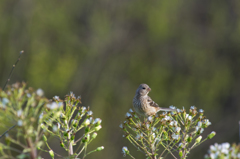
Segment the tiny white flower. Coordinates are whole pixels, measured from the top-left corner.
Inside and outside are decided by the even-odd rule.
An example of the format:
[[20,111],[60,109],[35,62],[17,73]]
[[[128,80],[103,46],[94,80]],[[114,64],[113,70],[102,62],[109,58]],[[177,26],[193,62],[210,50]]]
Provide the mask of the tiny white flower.
[[179,136],[180,135],[178,135],[174,133],[171,135],[174,140],[178,140]]
[[177,121],[171,121],[169,125],[172,126],[177,126]]
[[221,149],[221,153],[228,154],[229,152],[229,150],[227,149]]
[[195,130],[198,132],[200,129],[200,133],[203,133],[204,129],[197,126],[196,125]]
[[150,126],[148,122],[146,125],[147,130],[148,129],[149,129]]
[[197,131],[201,128],[198,126],[196,126],[195,129]]
[[19,118],[22,114],[22,109],[21,109],[17,111],[17,115]]
[[88,126],[90,124],[90,120],[88,119],[86,119],[84,123],[85,126]]
[[5,105],[10,102],[9,101],[7,98],[3,98],[2,101],[3,105]]
[[177,126],[178,122],[177,121],[173,121],[175,126]]
[[129,118],[132,117],[132,116],[128,111],[125,116],[127,117],[125,118]]
[[163,111],[162,115],[166,115],[168,113],[164,112]]
[[199,112],[202,113],[205,111],[203,109],[199,109]]
[[229,149],[230,147],[230,145],[227,141],[226,143],[222,143],[222,148],[225,149]]
[[58,102],[58,106],[59,108],[63,106],[63,102]]
[[172,105],[170,106],[169,107],[169,108],[174,109],[176,109],[176,107]]
[[96,118],[93,123],[94,124],[99,123],[97,124],[101,124],[102,120],[100,118]]
[[150,116],[146,119],[148,119],[148,121],[152,122],[153,119],[152,116]]
[[53,99],[59,101],[59,96],[54,95],[56,96],[52,97],[55,98]]
[[186,114],[186,119],[191,120],[192,120],[192,116],[191,116],[188,114]]
[[94,117],[90,117],[89,119],[91,123],[94,123],[93,118]]
[[131,113],[135,112],[131,109],[129,109],[129,112]]
[[177,112],[180,113],[182,111],[179,109],[177,109]]
[[209,119],[204,119],[203,121],[206,126],[207,126],[211,125],[211,121],[210,123]]
[[137,122],[136,125],[136,127],[139,127],[137,128],[141,127],[141,122]]
[[172,121],[168,124],[171,126],[175,125],[174,124],[174,122]]
[[[210,145],[210,151],[216,151],[217,149],[214,145]],[[216,143],[215,144],[216,146]]]
[[50,103],[52,104],[47,104],[47,107],[50,109],[55,109],[59,107],[57,103],[55,102]]
[[123,124],[121,124],[118,126],[122,129],[123,128]]
[[173,127],[174,132],[179,133],[181,129],[180,127]]
[[202,127],[202,122],[200,120],[198,123],[198,127]]
[[188,120],[192,120],[192,116],[190,116],[189,115]]
[[58,128],[55,124],[52,128],[53,132],[57,132]]
[[31,96],[31,94],[29,93],[27,93],[27,97],[30,98]]
[[124,156],[127,156],[125,155],[129,153],[129,152],[128,148],[125,146],[122,148],[122,152]]
[[185,145],[183,143],[178,143],[180,144],[177,146],[182,147]]
[[154,127],[152,127],[152,131],[156,131],[157,129]]
[[92,111],[88,111],[87,113],[88,115],[92,115],[94,113]]
[[134,138],[137,140],[139,140],[141,138],[139,134],[136,134],[138,135]]
[[39,88],[39,89],[36,90],[36,94],[39,96],[43,96],[44,95],[44,91],[43,90]]
[[197,108],[195,106],[191,106],[191,107],[189,108],[193,110]]
[[213,153],[211,153],[210,156],[211,159],[217,159],[218,155]]
[[39,115],[39,119],[41,119],[43,116],[43,112]]
[[238,153],[237,156],[237,158],[240,158],[240,153]]
[[172,119],[168,116],[167,117],[166,115],[164,119],[167,121]]
[[156,137],[155,133],[152,133],[151,137],[154,139]]
[[22,120],[18,120],[18,124],[17,122],[18,126],[22,126],[23,124]]
[[84,113],[86,109],[86,107],[82,107],[82,113]]

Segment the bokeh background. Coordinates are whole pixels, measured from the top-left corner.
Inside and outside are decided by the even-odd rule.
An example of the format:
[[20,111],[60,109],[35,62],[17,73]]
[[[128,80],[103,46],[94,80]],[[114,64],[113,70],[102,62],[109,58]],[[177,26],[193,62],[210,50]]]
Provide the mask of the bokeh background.
[[[183,1],[175,0],[103,0],[99,1],[87,0],[74,1],[54,0],[43,0],[39,1],[25,0],[0,0],[0,83],[2,88],[6,80],[13,64],[16,60],[21,50],[25,51],[11,79],[10,84],[19,81],[25,81],[34,88],[42,88],[49,99],[58,94],[62,99],[70,91],[82,96],[83,106],[90,106],[95,116],[103,119],[103,129],[99,131],[97,139],[90,144],[89,150],[104,145],[104,151],[94,153],[88,156],[89,159],[94,158],[122,159],[121,148],[126,145],[136,158],[146,158],[123,138],[119,125],[124,120],[125,114],[132,106],[132,99],[139,84],[146,83],[152,88],[150,95],[160,106],[167,107],[171,105],[188,108],[193,105],[205,110],[205,114],[213,124],[203,133],[204,138],[212,131],[216,131],[218,135],[192,151],[189,158],[198,159],[202,158],[211,144],[225,142],[238,143],[238,123],[240,116],[240,16],[240,0],[218,0],[217,2],[206,0]],[[60,151],[59,144],[53,140],[52,143],[57,151]]]

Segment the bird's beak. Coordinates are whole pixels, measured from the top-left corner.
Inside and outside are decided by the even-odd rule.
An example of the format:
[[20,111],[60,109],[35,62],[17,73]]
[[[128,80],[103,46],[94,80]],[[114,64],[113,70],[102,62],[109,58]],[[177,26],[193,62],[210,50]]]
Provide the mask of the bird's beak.
[[147,90],[148,90],[149,93],[151,90],[150,86]]

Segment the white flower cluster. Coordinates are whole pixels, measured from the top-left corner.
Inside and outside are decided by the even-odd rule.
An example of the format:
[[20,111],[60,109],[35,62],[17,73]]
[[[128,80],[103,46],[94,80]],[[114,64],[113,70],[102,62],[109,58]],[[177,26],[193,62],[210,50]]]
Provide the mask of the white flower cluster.
[[228,159],[232,158],[236,159],[240,159],[240,153],[238,149],[236,152],[235,147],[231,147],[231,145],[230,144],[226,142],[226,143],[219,144],[215,143],[214,145],[211,145],[209,151],[208,149],[208,154],[205,155],[205,159],[216,159],[221,158]]

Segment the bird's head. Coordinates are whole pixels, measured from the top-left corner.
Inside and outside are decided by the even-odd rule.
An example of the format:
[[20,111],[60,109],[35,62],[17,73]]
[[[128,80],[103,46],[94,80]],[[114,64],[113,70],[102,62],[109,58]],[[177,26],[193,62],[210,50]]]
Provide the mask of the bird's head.
[[141,96],[144,96],[148,94],[151,90],[151,88],[146,84],[140,84],[140,85],[136,91],[137,94]]

